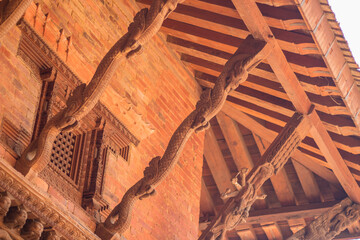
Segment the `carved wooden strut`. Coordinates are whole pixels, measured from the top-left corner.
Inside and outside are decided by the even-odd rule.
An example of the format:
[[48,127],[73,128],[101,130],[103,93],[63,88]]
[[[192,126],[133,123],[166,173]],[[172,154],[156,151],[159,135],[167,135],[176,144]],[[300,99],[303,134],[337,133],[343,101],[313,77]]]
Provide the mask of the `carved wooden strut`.
[[176,8],[177,4],[184,0],[154,0],[149,9],[145,8],[141,10],[135,15],[134,20],[128,27],[128,32],[121,38],[117,41],[101,61],[93,77],[88,85],[82,84],[77,87],[67,101],[67,106],[47,122],[40,134],[26,149],[16,164],[16,169],[26,176],[30,177],[34,176],[44,168],[49,161],[53,142],[58,134],[62,131],[68,131],[74,129],[82,118],[93,109],[104,91],[122,59],[129,58],[140,51],[143,45],[152,37],[157,33],[166,17]]
[[[248,169],[242,169],[235,177],[232,181],[236,189],[233,193],[229,189],[221,195],[221,199],[228,199],[224,206],[216,217],[211,222],[199,238],[199,240],[203,240],[207,239],[214,240],[224,240],[226,237],[226,232],[235,228],[239,223],[246,222],[246,219],[249,215],[250,208],[257,199],[264,199],[266,195],[257,196],[257,192],[264,183],[267,180],[274,174],[276,174],[284,165],[310,129],[310,125],[308,119],[299,113],[295,113],[291,119],[267,150],[252,171],[248,174]],[[309,114],[311,114],[313,110],[311,107]],[[240,184],[238,181],[238,177],[240,174]]]
[[102,239],[110,239],[113,235],[117,233],[121,234],[129,227],[132,208],[136,200],[145,198],[155,193],[155,188],[168,174],[176,164],[183,149],[187,141],[192,134],[206,129],[209,125],[209,120],[217,114],[221,109],[229,92],[237,88],[240,83],[246,80],[249,72],[252,69],[263,59],[268,52],[263,49],[270,49],[265,47],[265,42],[256,40],[249,36],[241,45],[234,55],[229,59],[217,80],[213,89],[208,89],[204,91],[196,105],[196,109],[187,116],[173,134],[162,157],[158,156],[153,158],[150,162],[148,167],[144,171],[144,177],[140,180],[127,191],[123,197],[121,202],[115,207],[103,224],[98,224],[96,232]]
[[321,215],[312,222],[310,224],[294,234],[287,240],[331,240],[352,224],[360,219],[360,205],[353,202],[348,198],[347,198],[342,201],[334,206],[328,211]]
[[13,28],[20,19],[24,14],[27,8],[29,7],[33,0],[4,0],[0,1],[0,41],[5,34],[12,28]]

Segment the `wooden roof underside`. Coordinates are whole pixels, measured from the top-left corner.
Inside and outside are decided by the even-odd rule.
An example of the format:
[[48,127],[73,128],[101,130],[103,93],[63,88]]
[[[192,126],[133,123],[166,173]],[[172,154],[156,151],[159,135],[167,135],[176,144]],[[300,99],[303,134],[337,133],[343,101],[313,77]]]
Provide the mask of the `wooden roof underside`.
[[[203,88],[211,87],[228,59],[250,32],[258,38],[262,34],[253,18],[258,10],[261,15],[256,20],[264,20],[279,47],[278,58],[285,57],[287,65],[305,93],[304,101],[315,105],[321,124],[327,131],[309,134],[281,172],[265,183],[262,190],[269,197],[255,203],[247,223],[239,225],[237,229],[228,235],[228,239],[284,239],[302,227],[335,203],[348,195],[358,197],[356,190],[360,181],[360,119],[359,113],[360,95],[356,86],[360,87],[360,73],[336,20],[326,0],[320,0],[321,5],[312,4],[315,0],[304,3],[291,0],[257,0],[255,5],[241,5],[245,2],[255,3],[253,0],[188,0],[178,6],[165,22],[161,30],[166,36],[168,44],[178,53],[180,58]],[[279,77],[275,61],[268,58],[252,71],[247,81],[229,96],[222,112],[213,120],[205,138],[200,221],[215,215],[224,203],[219,197],[230,185],[230,179],[243,167],[252,167],[296,110],[300,111],[303,106],[301,102]],[[360,236],[360,223],[358,222],[341,234],[344,236]],[[328,160],[340,161],[351,173],[333,171],[334,163]],[[136,0],[141,7],[150,5],[150,0]],[[317,142],[322,141],[326,144],[326,138],[331,142],[326,146],[318,147]],[[344,191],[342,186],[351,182],[350,188]],[[326,35],[328,29],[333,35]],[[247,14],[255,14],[242,19]],[[340,50],[341,56],[336,55]],[[344,84],[343,78],[348,79]]]

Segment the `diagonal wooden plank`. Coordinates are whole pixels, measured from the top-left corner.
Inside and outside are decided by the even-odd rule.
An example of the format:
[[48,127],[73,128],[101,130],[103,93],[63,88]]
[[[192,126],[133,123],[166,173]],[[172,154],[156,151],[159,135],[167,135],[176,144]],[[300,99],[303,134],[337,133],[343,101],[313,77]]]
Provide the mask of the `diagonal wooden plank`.
[[[274,45],[274,51],[267,58],[272,68],[288,95],[297,110],[297,111],[307,114],[311,106],[311,103],[305,92],[302,88],[297,78],[286,59],[277,41],[275,40],[271,31],[254,0],[232,0],[233,3],[247,27],[254,37],[265,41]],[[309,116],[309,118],[313,125],[310,131],[312,136],[346,192],[353,201],[360,203],[360,189],[358,185],[336,147],[317,114],[316,113]]]

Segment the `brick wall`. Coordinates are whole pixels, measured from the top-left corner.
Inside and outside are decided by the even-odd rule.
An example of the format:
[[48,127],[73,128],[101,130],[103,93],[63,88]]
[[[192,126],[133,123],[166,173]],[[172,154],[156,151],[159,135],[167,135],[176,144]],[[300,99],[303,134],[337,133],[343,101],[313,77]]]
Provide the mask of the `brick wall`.
[[[141,140],[139,145],[133,149],[130,161],[126,162],[121,159],[110,158],[106,166],[105,177],[104,197],[112,207],[120,201],[122,196],[129,187],[142,177],[142,172],[152,158],[163,153],[172,133],[185,117],[192,111],[199,96],[200,89],[196,82],[183,67],[173,52],[169,50],[162,36],[156,36],[144,48],[143,53],[122,64],[101,100],[135,136]],[[84,83],[89,81],[101,59],[112,45],[126,30],[138,8],[133,1],[123,0],[113,1],[81,0],[65,1],[44,0],[30,6],[24,18]],[[140,201],[136,204],[130,229],[125,234],[126,239],[196,239],[198,223],[203,143],[203,134],[197,134],[190,139],[178,163],[172,172],[157,189],[157,195]],[[40,80],[16,54],[22,31],[15,27],[0,43],[0,119],[6,118],[11,120],[19,129],[24,128],[28,133],[32,132],[41,86]],[[34,182],[61,205],[73,213],[83,222],[93,229],[95,225],[91,217],[79,206],[64,198],[53,188],[38,178]],[[15,155],[2,144],[0,148],[0,155],[13,164]]]

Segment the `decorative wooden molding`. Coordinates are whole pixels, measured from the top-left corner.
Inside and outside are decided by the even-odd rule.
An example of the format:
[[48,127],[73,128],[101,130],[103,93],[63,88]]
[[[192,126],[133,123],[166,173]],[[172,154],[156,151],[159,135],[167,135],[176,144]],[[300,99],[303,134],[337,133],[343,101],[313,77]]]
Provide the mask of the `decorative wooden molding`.
[[[71,215],[63,209],[61,209],[46,196],[39,193],[39,191],[33,187],[33,184],[26,179],[22,175],[17,172],[2,159],[0,159],[0,189],[7,192],[10,195],[11,199],[15,199],[17,203],[22,205],[27,212],[29,211],[38,218],[40,222],[46,223],[47,226],[51,226],[55,230],[63,237],[67,239],[99,239],[92,231],[76,221],[74,216]],[[24,235],[29,234],[29,229],[38,229],[39,226],[28,226],[19,233]],[[5,209],[4,204],[0,204],[0,210]],[[19,222],[14,216],[11,221]],[[0,225],[0,228],[4,229],[5,225]],[[3,212],[8,212],[4,210],[5,211],[0,211],[0,218],[2,213]],[[34,223],[35,225],[39,224]]]
[[111,239],[115,234],[120,235],[129,227],[132,208],[136,201],[152,195],[155,191],[155,187],[163,181],[177,162],[182,151],[187,141],[192,134],[206,129],[209,125],[209,121],[220,111],[225,102],[229,92],[237,88],[240,83],[246,80],[250,70],[257,66],[266,55],[270,53],[271,48],[262,41],[256,40],[250,35],[246,40],[242,42],[239,48],[226,64],[223,71],[217,80],[213,89],[204,90],[200,97],[195,109],[188,115],[174,132],[162,157],[158,156],[154,157],[150,162],[148,167],[144,170],[144,177],[140,180],[127,191],[118,205],[113,210],[103,224],[97,226],[96,233],[103,239]]
[[312,222],[307,226],[294,234],[294,235],[287,239],[290,240],[331,240],[356,221],[359,221],[360,217],[360,205],[353,202],[348,198],[346,198],[321,215]]
[[[234,183],[236,190],[231,192],[231,190],[222,194],[222,199],[229,199],[216,217],[211,222],[199,238],[199,240],[205,240],[208,235],[213,239],[225,239],[226,232],[235,228],[239,223],[244,222],[249,215],[249,211],[253,203],[258,199],[264,199],[267,195],[258,196],[257,193],[265,181],[269,179],[272,175],[277,173],[281,169],[298,146],[307,134],[310,128],[310,124],[308,118],[296,112],[280,133],[272,143],[252,170],[247,175],[248,169],[246,168],[242,169],[235,177],[232,182]],[[310,109],[309,115],[313,114],[314,107]]]

